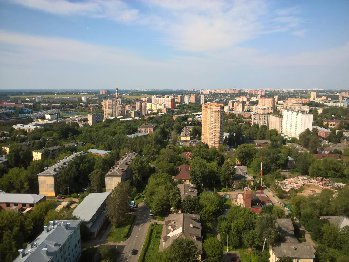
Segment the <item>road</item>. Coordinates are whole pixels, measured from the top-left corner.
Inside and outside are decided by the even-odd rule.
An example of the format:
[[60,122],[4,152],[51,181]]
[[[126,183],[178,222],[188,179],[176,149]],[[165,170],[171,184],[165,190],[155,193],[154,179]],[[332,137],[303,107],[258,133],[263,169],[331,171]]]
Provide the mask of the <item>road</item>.
[[[121,257],[121,261],[137,262],[142,249],[143,244],[150,224],[149,208],[145,205],[142,202],[137,209],[135,221],[133,226],[132,231],[128,239],[123,243],[124,247],[123,248]],[[130,253],[133,249],[137,250],[137,254],[133,255]]]

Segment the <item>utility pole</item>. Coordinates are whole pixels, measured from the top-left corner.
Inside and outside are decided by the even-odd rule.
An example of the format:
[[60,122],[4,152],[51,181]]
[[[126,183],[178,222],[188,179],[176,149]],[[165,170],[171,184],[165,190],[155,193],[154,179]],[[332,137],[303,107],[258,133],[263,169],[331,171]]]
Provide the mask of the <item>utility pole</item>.
[[229,244],[228,240],[229,236],[227,232],[227,254],[229,251]]
[[265,248],[266,238],[264,240],[262,252],[263,252]]

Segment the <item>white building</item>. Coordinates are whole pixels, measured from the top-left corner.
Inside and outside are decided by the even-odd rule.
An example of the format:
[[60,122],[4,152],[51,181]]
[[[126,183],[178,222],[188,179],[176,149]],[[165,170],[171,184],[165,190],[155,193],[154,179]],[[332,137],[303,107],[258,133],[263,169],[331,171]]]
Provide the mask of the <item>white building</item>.
[[287,110],[286,109],[283,113],[282,130],[283,135],[289,137],[293,137],[298,138],[300,134],[306,130],[307,129],[312,130],[313,115],[311,114],[306,114],[304,113]]

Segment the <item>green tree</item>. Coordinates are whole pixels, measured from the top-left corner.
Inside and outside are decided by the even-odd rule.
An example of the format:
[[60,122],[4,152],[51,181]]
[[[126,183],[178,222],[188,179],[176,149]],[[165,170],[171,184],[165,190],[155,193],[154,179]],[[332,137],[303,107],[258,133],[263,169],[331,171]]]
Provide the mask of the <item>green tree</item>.
[[135,186],[138,191],[138,192],[143,191],[145,187],[150,176],[153,172],[153,168],[149,165],[149,163],[146,158],[142,156],[139,156],[134,159],[130,165],[130,167],[132,174],[132,182],[133,186]]
[[256,157],[257,151],[254,145],[247,144],[243,144],[238,147],[236,151],[236,155],[237,159],[241,162],[242,165],[244,165],[248,166],[253,160]]
[[181,203],[181,208],[183,213],[196,214],[197,214],[200,212],[199,199],[196,197],[194,197],[188,196],[184,198]]
[[345,174],[344,169],[345,171],[344,165],[340,162],[334,159],[329,158],[325,158],[325,159],[314,160],[309,169],[309,175],[313,177],[317,177],[319,176],[327,178],[344,178]]
[[97,169],[93,171],[89,174],[90,183],[92,184],[90,186],[91,192],[102,192],[104,187],[105,187],[105,174],[99,169]]
[[199,261],[199,250],[195,243],[190,239],[184,238],[176,238],[178,239],[174,240],[170,247],[166,250],[165,251],[164,261],[173,262],[194,262]]
[[130,191],[131,191],[129,182],[120,182],[111,193],[108,198],[106,204],[107,215],[112,224],[116,227],[117,227],[122,224],[123,221],[130,208],[129,209]]
[[146,187],[145,192],[145,201],[151,209],[154,214],[161,215],[165,215],[169,213],[171,207],[177,209],[180,205],[180,196],[179,189],[175,185],[171,177],[166,174],[156,174],[151,176]]
[[220,184],[220,180],[218,174],[218,167],[217,162],[208,162],[200,157],[196,157],[191,160],[190,167],[191,165],[190,173],[192,182],[196,185],[196,187],[200,190],[207,188],[209,189],[213,189]]
[[11,167],[25,167],[25,168],[29,165],[32,160],[32,153],[30,149],[26,147],[23,147],[19,145],[13,145],[11,146],[10,147],[10,151],[7,157],[8,162]]
[[199,202],[201,209],[200,213],[201,219],[204,223],[210,227],[214,221],[218,218],[218,216],[222,214],[224,210],[224,202],[223,200],[217,193],[209,191],[205,191],[201,193],[200,197]]
[[204,241],[203,247],[206,255],[207,257],[207,261],[213,262],[217,262],[221,261],[223,254],[223,246],[221,242],[215,238],[214,237],[210,237]]
[[225,187],[231,186],[232,181],[235,174],[235,164],[233,160],[234,159],[226,159],[221,169],[221,173],[220,177],[221,181],[221,184],[227,186]]

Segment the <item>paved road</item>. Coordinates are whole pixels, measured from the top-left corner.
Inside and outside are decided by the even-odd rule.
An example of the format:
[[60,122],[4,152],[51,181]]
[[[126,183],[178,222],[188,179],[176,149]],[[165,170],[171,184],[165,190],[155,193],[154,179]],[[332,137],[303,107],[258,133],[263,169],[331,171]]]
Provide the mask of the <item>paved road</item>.
[[[124,246],[122,252],[121,261],[124,261],[137,262],[147,233],[150,222],[149,210],[142,202],[137,209],[136,213],[136,217],[132,231],[130,237],[124,242]],[[137,254],[132,256],[131,252],[133,249],[137,250]]]

